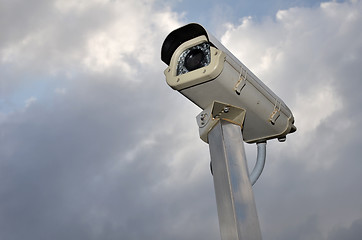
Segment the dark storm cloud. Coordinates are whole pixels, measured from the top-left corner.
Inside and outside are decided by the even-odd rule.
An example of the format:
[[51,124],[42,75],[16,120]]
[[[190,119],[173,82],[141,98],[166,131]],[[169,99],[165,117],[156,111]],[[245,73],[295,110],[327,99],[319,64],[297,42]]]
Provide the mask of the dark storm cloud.
[[[208,146],[199,139],[195,117],[200,110],[166,85],[162,72],[165,67],[159,60],[159,49],[165,35],[178,24],[178,15],[167,10],[158,10],[151,4],[120,1],[105,3],[101,1],[57,2],[32,2],[32,6],[16,1],[1,6],[0,23],[3,31],[0,37],[0,82],[1,86],[0,133],[0,238],[10,239],[220,239],[212,180],[209,170]],[[283,144],[272,141],[268,143],[268,154],[265,170],[254,189],[264,239],[352,239],[360,234],[361,204],[361,143],[358,130],[362,120],[359,109],[362,102],[360,93],[361,53],[360,14],[354,14],[362,5],[358,1],[355,6],[350,3],[330,3],[321,8],[295,8],[279,13],[279,17],[257,23],[245,18],[242,27],[233,29],[236,34],[226,33],[234,42],[228,47],[251,67],[261,79],[281,96],[296,114],[296,124],[299,129]],[[247,146],[248,151],[255,151],[254,146]],[[7,13],[16,9],[19,15]],[[5,22],[14,22],[13,28]],[[142,47],[145,41],[150,47]]]
[[[1,185],[0,192],[0,239],[127,239],[193,239],[198,236],[210,239],[218,237],[217,221],[212,188],[212,182],[208,168],[207,148],[199,142],[193,111],[190,118],[181,103],[187,102],[169,90],[165,83],[158,54],[161,40],[174,20],[171,12],[159,12],[146,4],[140,9],[136,3],[103,4],[82,2],[78,5],[57,7],[55,2],[44,4],[35,1],[29,8],[19,2],[14,2],[6,6],[6,10],[16,9],[23,19],[13,23],[17,29],[5,28],[4,22],[11,22],[16,16],[8,14],[2,16],[5,35],[1,41],[1,92],[4,99],[0,121],[1,133],[0,156]],[[115,6],[125,11],[120,17],[136,16],[129,31],[122,27],[129,26],[129,22],[112,23],[119,20],[111,8]],[[188,142],[191,123],[195,128],[191,137],[206,150],[203,154],[195,151],[198,147]],[[102,53],[108,51],[124,56],[108,62]],[[144,18],[155,19],[153,23],[137,25]],[[47,79],[47,84],[39,90],[39,82],[43,84],[43,79]],[[175,108],[170,104],[181,104],[180,108]],[[139,43],[149,43],[148,49]],[[177,119],[181,119],[180,123],[175,124]],[[93,45],[88,49],[90,40]],[[138,45],[139,49],[131,49]],[[134,14],[136,8],[139,14]],[[150,17],[151,11],[155,16]]]
[[9,44],[13,41],[17,41],[29,33],[29,29],[38,30],[40,25],[41,27],[44,23],[41,17],[50,18],[52,14],[51,6],[53,3],[49,1],[40,0],[34,1],[30,3],[19,0],[10,1],[2,0],[0,2],[1,7],[0,12],[0,25],[3,34],[1,34],[0,39],[0,46],[3,47],[3,45]]
[[362,234],[362,219],[357,219],[359,220],[354,221],[350,227],[348,228],[341,228],[333,230],[331,235],[328,238],[328,240],[335,240],[339,239],[352,240],[357,240],[361,238]]
[[[124,91],[121,86],[114,84],[105,85],[100,83],[94,84],[84,82],[65,97],[55,100],[51,107],[45,107],[38,103],[34,103],[23,112],[14,114],[2,123],[1,166],[1,177],[3,185],[1,189],[1,237],[5,239],[100,239],[128,239],[146,237],[153,239],[191,239],[207,230],[203,226],[207,221],[211,227],[216,223],[216,211],[207,212],[213,207],[213,202],[206,204],[213,196],[211,180],[205,159],[205,175],[210,177],[191,185],[183,183],[181,179],[172,180],[174,174],[168,165],[186,144],[176,142],[178,137],[163,131],[161,124],[166,128],[161,111],[165,106],[160,104],[166,99],[150,100],[147,91],[158,91],[148,84],[142,89]],[[140,149],[128,156],[132,149],[147,138],[151,140]],[[183,169],[187,171],[180,174],[188,177],[194,166],[190,165]],[[199,228],[197,222],[205,222]],[[218,234],[217,229],[209,232]],[[184,233],[182,228],[187,228],[188,232]],[[211,215],[210,220],[203,218]],[[143,103],[136,105],[131,102]],[[174,112],[176,118],[180,116]],[[87,94],[76,94],[83,92]]]

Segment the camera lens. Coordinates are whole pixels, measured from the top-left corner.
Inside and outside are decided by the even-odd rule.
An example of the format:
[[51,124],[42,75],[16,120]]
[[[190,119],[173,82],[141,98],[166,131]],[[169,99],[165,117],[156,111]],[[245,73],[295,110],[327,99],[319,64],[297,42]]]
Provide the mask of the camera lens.
[[188,73],[188,72],[202,68],[210,64],[211,59],[210,48],[210,44],[207,42],[205,42],[187,49],[182,52],[179,57],[177,67],[177,75]]
[[185,67],[188,71],[192,71],[199,68],[204,66],[205,65],[204,62],[205,56],[204,52],[200,49],[193,49],[186,55],[185,60]]

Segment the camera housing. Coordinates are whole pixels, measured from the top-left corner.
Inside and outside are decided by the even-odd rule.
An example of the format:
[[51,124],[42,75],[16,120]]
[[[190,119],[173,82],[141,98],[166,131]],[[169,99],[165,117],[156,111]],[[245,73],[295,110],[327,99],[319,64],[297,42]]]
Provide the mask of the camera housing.
[[162,46],[161,53],[161,60],[168,65],[164,72],[168,85],[182,94],[202,109],[207,109],[216,102],[222,103],[245,110],[245,114],[242,125],[243,139],[246,143],[263,142],[270,139],[277,138],[282,141],[285,140],[286,135],[296,131],[293,114],[283,101],[274,93],[216,39],[210,34],[200,25],[195,23],[191,23],[173,31],[167,36]]

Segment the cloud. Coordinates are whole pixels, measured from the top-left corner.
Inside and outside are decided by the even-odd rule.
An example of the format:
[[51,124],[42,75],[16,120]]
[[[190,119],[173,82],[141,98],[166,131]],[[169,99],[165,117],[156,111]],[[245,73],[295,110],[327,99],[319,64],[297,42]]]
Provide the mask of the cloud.
[[[3,184],[0,190],[0,238],[9,239],[126,239],[146,237],[150,239],[190,239],[199,236],[218,237],[216,211],[208,211],[216,208],[213,200],[212,182],[209,172],[207,146],[198,139],[197,126],[194,118],[198,109],[191,104],[183,106],[186,100],[171,91],[166,84],[162,71],[165,66],[160,62],[159,53],[162,41],[168,32],[179,24],[178,15],[166,8],[158,9],[153,2],[116,1],[112,2],[83,2],[76,3],[52,2],[46,5],[48,12],[37,1],[23,17],[32,21],[29,26],[17,29],[15,34],[11,28],[4,29],[10,36],[1,42],[1,91],[6,111],[1,110],[0,176]],[[16,2],[6,8],[17,8]],[[10,23],[14,16],[6,15]]]
[[[27,4],[15,0],[2,5],[0,13],[2,33],[0,37],[0,179],[0,238],[15,240],[22,239],[219,239],[218,221],[212,179],[210,174],[208,146],[199,139],[195,117],[201,110],[166,85],[162,71],[166,67],[160,60],[160,48],[163,40],[170,31],[182,24],[183,17],[157,1],[39,1]],[[243,18],[239,25],[230,23],[223,37],[224,44],[249,67],[289,105],[295,114],[298,131],[290,136],[285,144],[269,141],[267,161],[264,173],[254,188],[264,239],[334,239],[339,236],[352,237],[362,213],[358,211],[362,194],[358,185],[361,180],[361,152],[358,128],[362,121],[359,106],[361,102],[360,89],[362,39],[359,33],[361,1],[340,3],[330,2],[314,8],[294,8],[277,12],[276,17],[257,22],[250,18]],[[256,149],[248,145],[248,155]]]
[[360,238],[362,234],[362,219],[357,219],[359,220],[355,220],[349,228],[346,228],[342,227],[338,229],[333,230],[331,235],[328,238],[328,240],[346,239],[347,240],[356,240]]
[[[67,94],[67,98],[58,99],[49,110],[34,102],[26,111],[15,114],[2,124],[1,173],[3,185],[1,193],[2,199],[1,236],[8,239],[20,239],[26,236],[43,239],[115,238],[148,237],[152,239],[181,238],[191,239],[207,230],[203,225],[199,228],[193,222],[204,222],[211,204],[202,204],[213,194],[208,167],[207,151],[202,154],[197,146],[190,146],[185,140],[185,136],[198,142],[197,134],[181,134],[181,137],[174,136],[174,128],[169,117],[166,122],[157,114],[151,115],[148,109],[152,108],[154,112],[162,112],[154,104],[162,105],[144,98],[149,88],[138,91],[130,91],[130,95],[120,94],[121,88],[114,84],[89,84],[81,89],[73,89],[74,94],[85,90],[86,95]],[[141,104],[133,105],[127,100],[133,95],[141,94],[140,100]],[[217,223],[216,215],[210,218],[211,225]],[[181,230],[185,228],[190,229],[185,235]],[[194,163],[197,156],[204,160]],[[188,126],[177,125],[185,131]],[[176,112],[175,117],[182,119]],[[187,124],[195,124],[192,120]]]
[[[359,29],[362,19],[360,12],[362,8],[362,1],[348,1],[343,3],[327,2],[315,8],[294,8],[278,11],[275,18],[268,18],[261,22],[254,21],[252,17],[244,17],[239,24],[228,24],[228,28],[221,41],[244,63],[287,103],[294,113],[298,131],[290,136],[286,144],[269,143],[266,168],[261,181],[257,185],[255,192],[264,233],[269,239],[325,239],[331,229],[343,222],[352,223],[354,219],[361,217],[362,212],[353,210],[358,208],[362,196],[359,190],[357,194],[353,189],[358,188],[357,183],[361,181],[359,170],[362,166],[357,159],[361,156],[360,141],[356,130],[362,122],[359,106],[362,102],[361,96],[358,92],[361,86],[359,81],[361,73],[361,35]],[[274,219],[277,215],[279,220]]]
[[241,25],[235,25],[229,24],[228,30],[222,39],[225,45],[259,76],[265,82],[281,96],[295,112],[299,133],[304,133],[315,130],[320,124],[334,113],[347,107],[352,103],[351,98],[358,94],[347,94],[343,89],[359,85],[355,81],[358,76],[359,70],[355,67],[359,62],[360,45],[357,40],[362,36],[355,32],[362,17],[358,14],[360,2],[353,2],[339,3],[333,2],[321,4],[320,8],[311,9],[301,8],[295,8],[279,11],[274,19],[268,19],[261,23],[255,23],[251,17],[243,18]]
[[36,102],[37,99],[35,97],[31,97],[25,101],[25,107],[27,108],[28,107],[35,102]]

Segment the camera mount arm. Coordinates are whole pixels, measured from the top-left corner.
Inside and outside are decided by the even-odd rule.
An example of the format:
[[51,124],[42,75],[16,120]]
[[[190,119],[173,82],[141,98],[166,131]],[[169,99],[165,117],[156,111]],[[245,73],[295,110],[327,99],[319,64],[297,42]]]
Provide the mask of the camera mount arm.
[[[209,143],[208,136],[209,133],[221,119],[225,120],[231,123],[238,125],[242,128],[245,116],[245,111],[244,109],[227,104],[215,101],[203,111],[196,117],[199,128],[200,138],[207,143]],[[251,185],[254,185],[260,176],[264,168],[266,156],[266,141],[262,141],[257,143],[257,159],[254,168],[249,176]]]

